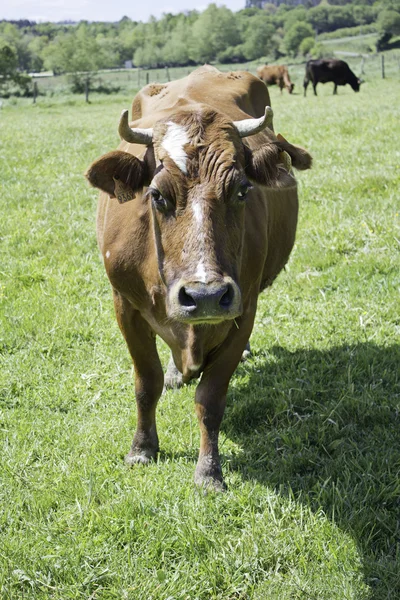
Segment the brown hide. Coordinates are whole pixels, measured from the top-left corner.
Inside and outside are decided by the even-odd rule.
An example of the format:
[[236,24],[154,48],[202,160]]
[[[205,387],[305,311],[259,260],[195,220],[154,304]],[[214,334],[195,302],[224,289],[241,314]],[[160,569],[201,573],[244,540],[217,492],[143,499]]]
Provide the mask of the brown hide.
[[290,79],[287,66],[281,65],[264,65],[257,68],[257,76],[267,85],[278,85],[282,93],[283,88],[286,88],[290,94],[293,92],[294,86]]
[[[92,185],[102,188],[97,212],[97,235],[106,270],[113,288],[116,316],[134,362],[138,423],[131,450],[126,459],[128,464],[149,462],[159,450],[154,411],[163,386],[163,374],[154,338],[158,334],[170,347],[175,364],[185,382],[203,373],[196,392],[196,407],[201,433],[200,453],[195,476],[196,483],[222,488],[223,481],[218,454],[218,434],[230,378],[240,360],[253,326],[259,292],[272,283],[287,261],[295,240],[298,206],[296,182],[282,157],[286,151],[297,168],[310,168],[311,159],[307,152],[295,147],[269,129],[241,141],[231,122],[262,115],[270,101],[267,89],[261,81],[247,72],[222,73],[211,67],[202,67],[182,80],[146,86],[134,99],[132,109],[133,127],[154,128],[153,144],[148,147],[122,142],[119,150],[99,159],[88,170],[87,176]],[[170,308],[171,298],[181,300],[185,284],[197,290],[191,262],[197,253],[202,257],[196,269],[201,271],[201,287],[224,285],[230,289],[226,317],[204,315],[192,322]],[[173,131],[187,132],[189,142],[182,143],[183,159],[178,154],[173,161],[165,149],[172,118]],[[241,202],[242,191],[245,174],[254,184],[245,202]],[[122,200],[118,201],[117,181],[123,188]],[[138,188],[138,176],[151,192]],[[191,233],[196,219],[198,229],[197,236]],[[160,188],[164,204],[159,211]]]

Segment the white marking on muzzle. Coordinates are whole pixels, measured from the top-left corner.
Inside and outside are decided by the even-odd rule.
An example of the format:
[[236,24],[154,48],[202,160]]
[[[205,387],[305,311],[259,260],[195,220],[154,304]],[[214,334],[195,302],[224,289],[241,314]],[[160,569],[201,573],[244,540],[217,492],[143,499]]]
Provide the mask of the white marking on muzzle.
[[187,174],[187,159],[188,157],[184,149],[184,145],[190,142],[186,129],[182,126],[171,121],[167,123],[168,128],[167,132],[162,141],[162,146],[176,164],[184,174]]
[[205,269],[204,262],[200,261],[197,266],[197,269],[194,275],[197,281],[201,282],[202,283],[206,283],[207,277],[207,273]]

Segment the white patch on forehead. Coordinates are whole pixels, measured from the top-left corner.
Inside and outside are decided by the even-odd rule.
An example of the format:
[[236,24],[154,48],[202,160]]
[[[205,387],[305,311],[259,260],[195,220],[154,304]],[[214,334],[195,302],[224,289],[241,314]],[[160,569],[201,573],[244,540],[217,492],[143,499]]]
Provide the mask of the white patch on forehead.
[[187,161],[187,155],[183,148],[185,144],[190,142],[186,129],[182,126],[171,121],[167,123],[168,128],[162,142],[162,146],[183,173],[187,174],[187,169],[186,165]]
[[110,256],[110,252],[108,249],[106,253],[105,252],[105,257],[108,259]]

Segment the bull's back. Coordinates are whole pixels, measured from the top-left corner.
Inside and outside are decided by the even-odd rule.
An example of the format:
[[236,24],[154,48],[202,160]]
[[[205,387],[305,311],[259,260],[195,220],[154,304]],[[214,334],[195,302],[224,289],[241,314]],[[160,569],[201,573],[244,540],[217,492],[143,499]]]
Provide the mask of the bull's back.
[[132,107],[132,119],[140,122],[140,126],[150,126],[159,119],[187,106],[197,104],[207,105],[224,114],[232,120],[240,120],[247,116],[258,117],[264,114],[265,106],[270,104],[270,99],[268,91],[260,79],[245,71],[223,73],[210,66],[204,66],[194,71],[183,79],[163,84],[150,84],[141,90],[134,99]]

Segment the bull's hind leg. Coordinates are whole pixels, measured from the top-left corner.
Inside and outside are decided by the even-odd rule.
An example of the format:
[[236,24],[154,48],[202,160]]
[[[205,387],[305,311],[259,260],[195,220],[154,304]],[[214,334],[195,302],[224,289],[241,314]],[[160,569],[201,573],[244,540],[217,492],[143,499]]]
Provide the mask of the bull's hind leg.
[[135,374],[135,385],[137,412],[137,426],[130,451],[125,458],[125,462],[130,465],[137,463],[147,464],[151,460],[155,458],[159,448],[156,424],[156,407],[163,388],[163,372],[157,351],[155,336],[147,323],[134,308],[118,292],[114,292],[114,305],[119,326],[128,346],[133,362]]
[[179,388],[183,386],[183,377],[181,372],[177,368],[174,361],[172,354],[171,354],[164,380],[164,389],[174,389]]

